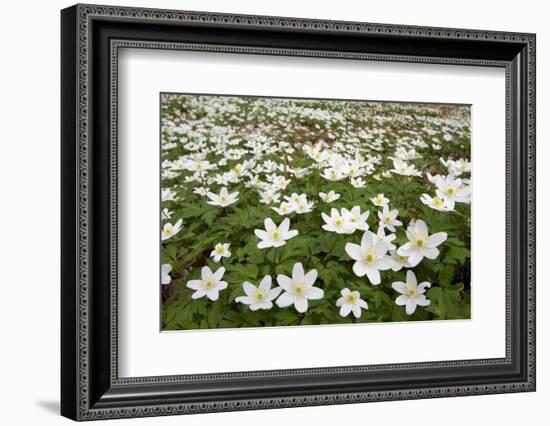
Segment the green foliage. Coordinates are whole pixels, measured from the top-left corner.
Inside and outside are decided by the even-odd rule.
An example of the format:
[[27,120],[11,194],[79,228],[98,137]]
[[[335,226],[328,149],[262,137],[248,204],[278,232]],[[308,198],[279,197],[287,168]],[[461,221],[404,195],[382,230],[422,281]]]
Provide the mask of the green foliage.
[[[264,204],[259,201],[258,190],[241,182],[229,184],[230,192],[239,191],[238,202],[224,208],[207,204],[207,198],[195,192],[200,182],[187,183],[184,179],[193,173],[180,169],[163,177],[162,186],[176,192],[175,200],[163,201],[162,206],[171,212],[170,223],[182,219],[182,230],[162,244],[162,262],[172,265],[171,294],[165,297],[162,309],[162,326],[164,330],[376,322],[463,319],[470,318],[470,205],[457,203],[456,212],[442,212],[431,209],[418,201],[423,193],[434,194],[434,186],[425,178],[426,172],[447,174],[439,158],[470,158],[469,129],[462,129],[453,143],[445,141],[443,128],[449,128],[463,113],[458,110],[400,104],[346,103],[345,125],[336,118],[341,111],[337,103],[317,101],[301,101],[300,108],[316,108],[327,112],[326,117],[294,115],[282,121],[265,106],[255,106],[253,100],[236,100],[234,104],[238,113],[219,110],[214,113],[198,96],[171,96],[163,102],[163,120],[181,125],[209,120],[210,125],[233,130],[231,137],[237,141],[236,149],[249,141],[247,134],[262,126],[265,138],[290,144],[294,151],[289,157],[289,168],[309,167],[313,161],[300,149],[321,139],[369,145],[377,136],[349,136],[350,132],[360,135],[362,130],[378,128],[384,136],[379,144],[360,152],[365,156],[381,156],[376,172],[364,176],[365,188],[355,188],[347,181],[330,182],[320,177],[318,169],[299,179],[289,175],[290,182],[283,194],[304,193],[315,202],[313,212],[301,215],[289,214],[291,228],[300,231],[281,248],[258,249],[254,229],[264,229],[264,219],[270,217],[278,224],[284,219],[273,210],[279,203]],[[377,208],[369,200],[381,192],[391,199],[391,209],[397,209],[404,226],[397,229],[395,243],[398,247],[407,242],[405,227],[412,219],[422,219],[427,223],[430,233],[447,232],[448,238],[439,248],[441,254],[434,260],[425,259],[413,269],[419,283],[426,281],[432,284],[426,295],[432,304],[409,315],[394,301],[399,295],[391,286],[394,281],[405,281],[406,269],[383,271],[381,285],[372,285],[366,277],[357,277],[352,270],[353,262],[344,250],[347,242],[360,243],[362,232],[358,231],[349,236],[323,231],[321,212],[330,214],[331,208],[350,208],[357,205],[370,212],[367,222],[372,231],[378,228]],[[317,269],[318,276],[315,286],[324,289],[324,299],[309,302],[307,313],[300,314],[292,307],[258,311],[252,311],[245,305],[235,302],[236,297],[245,295],[241,284],[247,280],[256,286],[265,275],[271,275],[275,287],[277,274],[291,275],[293,265],[300,261],[306,270]],[[422,176],[380,175],[393,167],[391,157],[398,142],[412,134],[431,144],[441,144],[440,150],[422,149],[422,156],[409,162],[422,171]],[[216,270],[223,265],[228,288],[220,292],[219,299],[213,302],[205,297],[193,301],[187,281],[198,278],[204,265]],[[216,136],[215,140],[187,135],[184,130],[168,133],[164,125],[162,137],[175,143],[173,147],[163,150],[162,161],[175,161],[187,153],[183,141],[212,143],[227,136]],[[352,316],[341,317],[335,303],[344,287],[358,292],[370,307],[357,319]],[[210,256],[216,243],[230,243],[231,256],[216,264]],[[338,192],[341,198],[329,204],[323,202],[317,194],[331,190]],[[238,160],[229,159],[219,174],[253,158],[249,153]],[[264,154],[263,160],[284,164],[279,153]],[[432,134],[423,131],[431,120],[436,123]],[[209,151],[207,160],[215,163],[221,159]],[[398,117],[414,116],[405,127]],[[217,193],[222,185],[212,183],[209,190]]]

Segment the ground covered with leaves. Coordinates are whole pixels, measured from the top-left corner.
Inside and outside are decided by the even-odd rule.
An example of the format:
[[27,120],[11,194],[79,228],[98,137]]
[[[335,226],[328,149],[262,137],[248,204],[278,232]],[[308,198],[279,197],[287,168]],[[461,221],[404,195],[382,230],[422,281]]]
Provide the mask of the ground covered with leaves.
[[161,98],[162,154],[162,251],[161,284],[163,330],[459,319],[470,319],[470,111],[468,106],[373,102],[163,94]]

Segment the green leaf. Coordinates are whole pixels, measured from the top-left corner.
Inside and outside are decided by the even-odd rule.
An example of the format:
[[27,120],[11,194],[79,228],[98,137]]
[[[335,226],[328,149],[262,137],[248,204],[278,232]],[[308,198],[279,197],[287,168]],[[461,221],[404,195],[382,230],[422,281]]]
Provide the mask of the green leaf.
[[470,251],[466,248],[455,246],[451,246],[447,252],[444,259],[444,263],[455,263],[457,261],[464,265],[466,258],[470,258]]
[[210,210],[204,213],[201,218],[204,222],[205,221],[208,226],[211,226],[214,221],[218,215],[218,210],[216,209],[212,209],[214,210]]

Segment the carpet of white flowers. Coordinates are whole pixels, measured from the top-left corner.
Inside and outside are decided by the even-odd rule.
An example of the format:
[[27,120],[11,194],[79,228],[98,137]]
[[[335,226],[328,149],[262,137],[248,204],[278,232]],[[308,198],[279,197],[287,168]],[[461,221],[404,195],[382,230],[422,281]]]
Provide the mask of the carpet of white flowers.
[[162,94],[161,101],[162,165],[161,281],[163,330],[457,319],[470,319],[470,110],[468,106],[372,102]]

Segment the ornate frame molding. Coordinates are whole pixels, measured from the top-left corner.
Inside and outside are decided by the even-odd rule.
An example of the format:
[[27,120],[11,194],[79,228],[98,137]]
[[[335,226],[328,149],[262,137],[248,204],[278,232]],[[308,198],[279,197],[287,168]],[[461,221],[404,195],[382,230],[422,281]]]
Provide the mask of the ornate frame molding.
[[[78,392],[74,401],[63,394],[65,406],[61,411],[69,417],[80,420],[254,409],[454,396],[525,391],[535,390],[535,42],[533,34],[316,20],[115,7],[78,5],[65,11],[65,37],[75,36],[74,46],[66,45],[65,50],[75,50],[67,57],[76,62],[67,67],[68,72],[74,72],[74,89],[77,102],[63,107],[76,109],[74,138],[68,137],[63,142],[64,147],[73,144],[75,157],[64,160],[74,162],[73,198],[66,198],[66,204],[72,204],[75,216],[75,233],[67,229],[76,242],[63,254],[64,263],[75,262],[73,267],[77,277],[64,280],[63,291],[74,291],[75,306],[67,310],[62,321],[75,320],[76,336],[65,337],[64,351],[77,350],[72,369],[64,386],[69,391]],[[144,48],[211,51],[245,54],[290,55],[383,61],[437,63],[502,67],[506,68],[507,140],[507,183],[507,233],[506,358],[499,359],[352,367],[334,367],[318,369],[275,371],[192,376],[169,376],[120,379],[117,373],[117,227],[117,90],[118,52],[119,48]],[[387,37],[412,37],[416,39],[452,41],[500,42],[523,47],[526,73],[524,82],[513,81],[512,76],[517,65],[512,60],[474,59],[470,58],[331,51],[308,49],[237,46],[178,42],[110,39],[110,130],[110,219],[110,345],[109,386],[116,390],[128,386],[167,385],[174,383],[285,376],[324,375],[358,372],[385,371],[414,368],[436,368],[502,365],[511,363],[513,314],[511,306],[513,271],[509,258],[513,252],[511,231],[513,223],[511,214],[513,189],[511,162],[515,159],[511,144],[515,129],[510,124],[515,111],[512,99],[518,89],[515,84],[525,84],[524,124],[527,137],[525,148],[525,186],[521,187],[526,204],[526,313],[525,379],[497,384],[438,386],[423,388],[401,388],[396,390],[328,393],[302,396],[284,396],[199,402],[169,402],[153,404],[113,404],[109,398],[104,404],[90,387],[91,375],[95,373],[90,364],[92,334],[90,328],[90,273],[92,229],[90,225],[93,197],[91,193],[92,181],[90,116],[93,108],[91,72],[92,24],[96,20],[109,20],[113,22],[136,22],[148,24],[176,23],[180,25],[217,25],[229,28],[243,28],[312,31],[329,34],[341,33]]]

